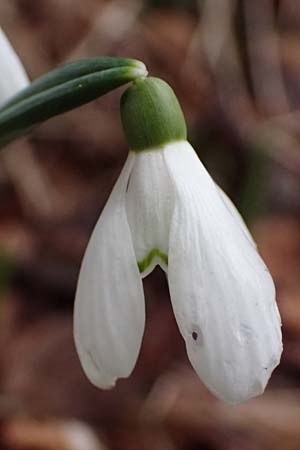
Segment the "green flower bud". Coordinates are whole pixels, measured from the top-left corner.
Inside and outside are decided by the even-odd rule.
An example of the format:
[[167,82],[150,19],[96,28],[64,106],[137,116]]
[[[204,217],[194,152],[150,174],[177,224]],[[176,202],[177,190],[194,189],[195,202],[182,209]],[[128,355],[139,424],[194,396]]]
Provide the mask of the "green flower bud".
[[121,99],[121,117],[126,138],[130,149],[137,152],[163,146],[169,143],[184,140],[186,140],[187,136],[186,124],[182,110],[175,94],[169,85],[164,81],[158,78],[149,77],[136,80],[124,93]]

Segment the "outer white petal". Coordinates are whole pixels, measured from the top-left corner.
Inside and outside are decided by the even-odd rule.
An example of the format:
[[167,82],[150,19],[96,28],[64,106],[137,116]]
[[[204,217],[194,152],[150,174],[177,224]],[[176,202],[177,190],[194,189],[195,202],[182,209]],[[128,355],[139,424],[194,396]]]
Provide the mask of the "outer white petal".
[[1,62],[0,81],[0,106],[10,97],[20,90],[28,85],[29,81],[25,71],[19,59],[11,45],[0,27],[0,58]]
[[[150,273],[157,263],[165,270],[167,270],[167,258],[169,243],[169,235],[171,218],[174,205],[174,190],[165,164],[164,155],[164,148],[141,152],[136,155],[134,167],[131,174],[126,197],[126,208],[128,220],[132,234],[136,257],[140,264],[150,253],[154,249],[156,254],[152,258],[148,258],[150,262],[142,273],[143,277]],[[159,257],[159,253],[163,255],[163,258]]]
[[171,227],[168,271],[170,292],[174,310],[180,330],[186,342],[189,359],[198,374],[209,389],[218,397],[230,403],[237,403],[262,393],[274,367],[278,365],[282,351],[280,319],[275,300],[275,290],[271,276],[237,219],[225,205],[215,184],[187,142],[171,146],[165,154],[166,162],[177,193],[176,204]]
[[125,193],[129,177],[134,161],[135,155],[130,153],[123,169],[116,183],[90,239],[82,264],[76,294],[74,314],[74,335],[76,347],[84,370],[91,382],[99,387],[106,388],[113,386],[118,377],[127,377],[131,372],[136,362],[140,347],[144,329],[145,315],[145,310],[143,288],[134,252],[131,235],[126,215],[125,204]]
[[222,199],[230,213],[239,225],[246,236],[251,243],[256,247],[256,244],[243,219],[241,215],[231,200],[223,190],[217,185],[218,190],[222,198]]

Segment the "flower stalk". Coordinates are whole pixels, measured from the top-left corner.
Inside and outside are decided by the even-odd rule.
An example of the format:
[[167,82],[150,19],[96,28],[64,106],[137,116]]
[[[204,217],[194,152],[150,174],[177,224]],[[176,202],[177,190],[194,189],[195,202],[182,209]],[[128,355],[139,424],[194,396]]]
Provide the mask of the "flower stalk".
[[145,66],[142,62],[125,58],[92,58],[70,63],[47,74],[29,85],[4,104],[0,110],[0,149],[15,139],[28,133],[35,127],[46,120],[87,103],[119,87],[140,77],[145,77],[147,73]]

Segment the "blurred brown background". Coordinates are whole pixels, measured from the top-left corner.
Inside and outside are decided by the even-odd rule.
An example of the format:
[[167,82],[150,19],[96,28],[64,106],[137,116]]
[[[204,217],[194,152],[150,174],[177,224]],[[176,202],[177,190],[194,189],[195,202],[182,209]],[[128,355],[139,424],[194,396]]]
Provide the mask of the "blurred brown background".
[[72,340],[72,307],[79,265],[89,236],[126,157],[127,148],[121,131],[118,104],[122,89],[84,107],[48,122],[27,139],[15,143],[0,154],[0,295],[1,299],[0,332],[0,450],[221,450],[300,449],[300,443],[300,64],[300,3],[295,0],[189,0],[115,1],[89,0],[0,0],[0,24],[15,47],[32,79],[64,62],[87,56],[112,55],[143,59],[151,74],[166,79],[174,88],[181,102],[188,122],[189,138],[214,177],[237,204],[248,222],[263,256],[275,279],[283,322],[284,352],[281,364],[276,370],[264,396],[237,407],[229,407],[215,400],[203,386],[190,367],[172,313],[164,274],[158,270],[144,281],[147,303],[147,326],[141,353],[136,369],[129,379],[120,381],[114,390],[103,392],[91,386],[82,373]]

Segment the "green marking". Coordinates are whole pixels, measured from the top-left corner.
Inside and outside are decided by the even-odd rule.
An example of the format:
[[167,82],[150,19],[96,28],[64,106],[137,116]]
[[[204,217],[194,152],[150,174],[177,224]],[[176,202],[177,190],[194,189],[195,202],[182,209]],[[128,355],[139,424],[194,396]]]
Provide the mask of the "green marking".
[[168,256],[160,250],[157,248],[153,248],[148,254],[142,261],[138,261],[138,265],[140,273],[143,273],[150,265],[155,257],[157,257],[162,260],[163,263],[167,266],[168,266]]

